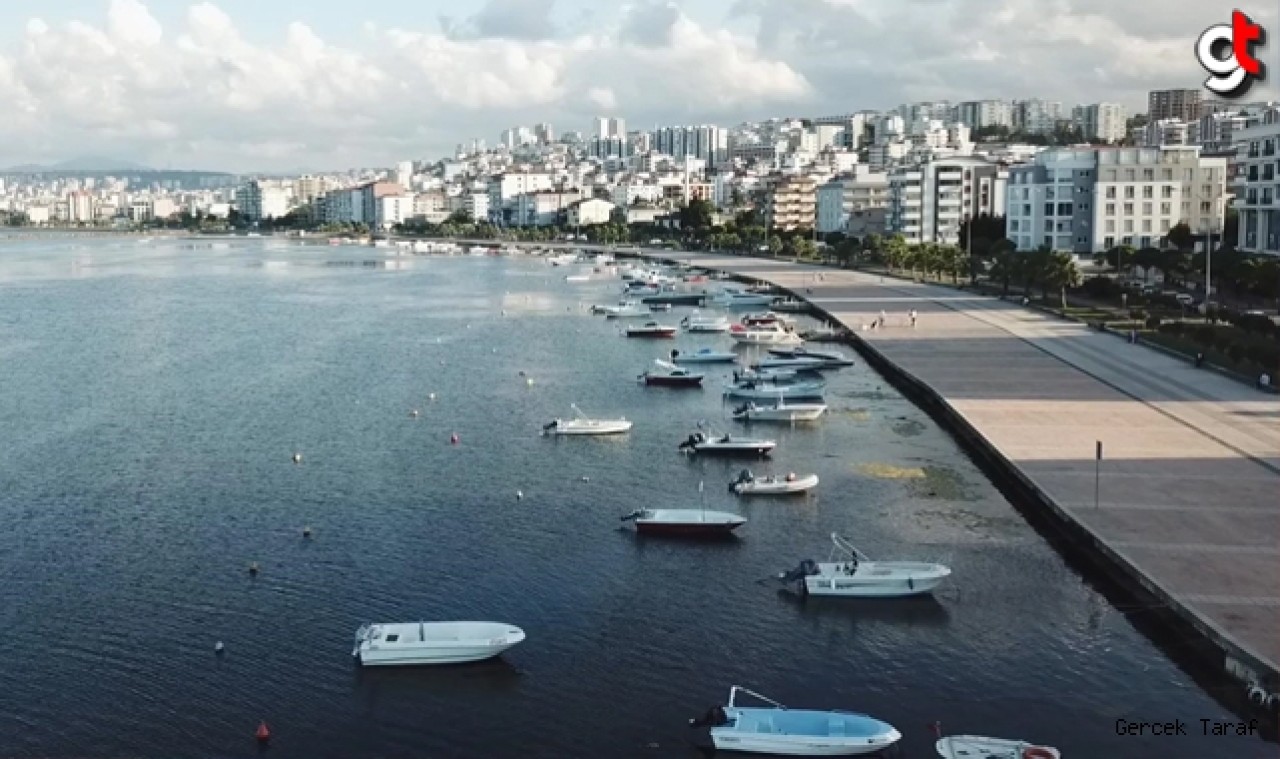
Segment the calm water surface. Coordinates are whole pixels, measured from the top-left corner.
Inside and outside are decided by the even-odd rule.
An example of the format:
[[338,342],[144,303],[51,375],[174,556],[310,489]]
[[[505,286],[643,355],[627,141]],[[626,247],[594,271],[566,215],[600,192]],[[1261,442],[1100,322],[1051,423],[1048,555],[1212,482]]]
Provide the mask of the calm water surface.
[[[1274,757],[1275,749],[1254,738],[1117,738],[1115,721],[1232,718],[1065,565],[932,422],[863,365],[830,376],[830,417],[812,428],[760,427],[781,442],[774,463],[754,466],[758,472],[816,471],[823,479],[816,498],[737,503],[725,488],[740,464],[685,460],[675,447],[699,419],[732,428],[715,377],[701,393],[645,389],[634,378],[673,344],[622,339],[617,324],[586,315],[584,305],[617,300],[617,280],[571,286],[561,270],[538,260],[398,258],[370,248],[309,248],[271,241],[0,241],[0,670],[0,757],[175,757],[252,756],[252,733],[261,718],[272,724],[274,757],[698,757],[687,722],[741,683],[791,705],[865,710],[900,728],[906,757],[933,757],[930,723],[940,719],[948,731],[1021,737],[1058,745],[1067,757]],[[829,532],[844,532],[873,557],[945,560],[956,574],[936,600],[864,604],[800,602],[763,580],[805,558],[826,558]],[[530,638],[500,661],[461,668],[360,672],[350,659],[351,634],[362,621],[489,618],[521,625]],[[706,545],[639,539],[617,517],[643,505],[697,506],[703,480],[707,507],[741,511],[750,519],[736,542]],[[574,404],[595,415],[623,414],[637,424],[629,437],[611,440],[541,439],[540,426]],[[682,338],[675,347],[725,346],[727,337]]]

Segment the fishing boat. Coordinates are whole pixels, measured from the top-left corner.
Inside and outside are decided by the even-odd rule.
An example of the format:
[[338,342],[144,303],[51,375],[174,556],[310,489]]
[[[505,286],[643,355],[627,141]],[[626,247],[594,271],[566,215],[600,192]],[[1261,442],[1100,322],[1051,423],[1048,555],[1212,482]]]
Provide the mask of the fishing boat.
[[678,446],[679,450],[693,454],[733,456],[767,456],[777,447],[777,441],[737,437],[727,433],[722,435],[710,435],[700,430],[693,433]]
[[776,324],[753,327],[747,327],[743,325],[733,325],[729,330],[730,337],[737,343],[751,345],[797,345],[804,342],[796,333]]
[[725,387],[724,396],[744,400],[813,399],[822,399],[826,383],[819,381],[791,382],[743,380]]
[[494,622],[457,621],[453,622],[418,622],[363,625],[357,630],[352,654],[361,665],[370,666],[452,664],[479,661],[497,656],[523,641],[526,636],[520,628],[510,624]]
[[636,327],[630,327],[625,330],[626,337],[633,338],[674,338],[677,331],[676,327],[661,325],[656,322],[648,322],[643,325]]
[[796,584],[801,595],[858,598],[900,598],[930,593],[951,574],[951,570],[942,564],[905,561],[873,561],[837,533],[831,533],[834,546],[827,562],[802,561],[795,569],[778,574],[779,579],[786,584]]
[[774,475],[757,477],[749,470],[743,469],[737,478],[729,483],[729,491],[738,495],[749,495],[768,496],[800,494],[815,488],[820,482],[817,474],[798,475],[791,473],[781,478]]
[[678,364],[733,363],[737,361],[738,355],[728,351],[717,351],[705,347],[691,353],[682,353],[677,350],[672,350],[671,355],[672,362]]
[[558,418],[543,426],[543,435],[562,436],[600,436],[627,433],[634,424],[624,418],[614,420],[608,419],[594,419],[585,417],[574,403],[571,407],[575,411],[576,418],[567,420]]
[[680,324],[687,331],[693,333],[720,333],[729,331],[732,326],[726,317],[710,318],[699,316],[697,311],[682,320]]
[[784,422],[788,423],[816,421],[829,409],[825,403],[787,403],[784,399],[780,399],[772,405],[758,405],[753,402],[746,402],[732,411],[733,419],[750,422]]
[[629,318],[649,315],[649,310],[641,303],[634,301],[623,301],[618,304],[613,306],[602,306],[597,308],[598,312],[603,314],[608,318]]
[[640,380],[647,385],[674,387],[699,387],[705,375],[700,373],[693,373],[688,369],[657,359],[655,363],[657,370],[650,369],[640,376]]
[[[897,742],[903,737],[893,726],[864,714],[834,710],[829,711],[794,709],[740,686],[732,686],[727,705],[712,707],[702,718],[690,720],[690,727],[708,726],[714,748],[721,750],[796,756],[851,756],[880,753]],[[735,702],[740,694],[752,697],[769,704],[764,707],[741,707]]]
[[853,366],[854,361],[838,351],[825,351],[813,350],[803,346],[799,347],[768,349],[769,353],[776,358],[789,359],[813,359],[822,361],[827,368],[836,368]]
[[935,745],[938,755],[944,759],[1061,759],[1061,754],[1058,749],[1049,746],[1033,744],[1026,741],[965,735],[941,737],[941,723],[934,723],[934,730],[939,736]]

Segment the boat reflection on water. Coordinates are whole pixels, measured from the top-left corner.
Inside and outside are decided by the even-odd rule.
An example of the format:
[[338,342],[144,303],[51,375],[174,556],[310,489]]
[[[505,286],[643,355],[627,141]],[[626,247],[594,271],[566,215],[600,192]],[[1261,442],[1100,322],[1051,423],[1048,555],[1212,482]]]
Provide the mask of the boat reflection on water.
[[354,687],[364,705],[372,707],[381,699],[418,699],[424,696],[450,698],[483,697],[515,690],[523,674],[516,666],[501,657],[479,662],[445,665],[398,667],[355,667]]
[[780,589],[776,592],[780,602],[796,607],[803,616],[819,619],[846,619],[854,623],[880,623],[913,627],[944,627],[950,620],[950,611],[932,596],[874,599],[814,597],[804,598],[790,589]]

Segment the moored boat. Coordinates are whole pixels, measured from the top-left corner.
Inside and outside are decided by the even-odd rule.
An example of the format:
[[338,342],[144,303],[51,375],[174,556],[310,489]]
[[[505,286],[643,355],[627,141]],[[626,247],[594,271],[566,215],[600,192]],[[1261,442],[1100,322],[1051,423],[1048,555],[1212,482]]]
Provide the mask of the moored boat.
[[577,418],[567,420],[561,419],[556,419],[543,426],[543,435],[566,436],[595,436],[619,434],[628,432],[634,424],[625,418],[615,419],[594,419],[585,417],[576,405],[571,405]]
[[764,326],[777,324],[786,327],[793,327],[794,321],[770,310],[769,312],[749,314],[741,318],[740,323],[747,327]]
[[821,362],[824,368],[839,368],[853,366],[854,361],[838,351],[820,351],[801,346],[788,348],[769,349],[769,353],[773,356],[780,359],[803,360],[812,360]]
[[714,319],[700,316],[696,311],[694,313],[682,320],[680,325],[687,331],[693,333],[720,333],[729,331],[732,325],[727,318],[719,317]]
[[730,512],[710,511],[703,509],[654,509],[644,508],[622,517],[622,521],[632,521],[638,533],[695,537],[702,536],[724,536],[746,523],[745,517]]
[[829,409],[825,403],[787,403],[784,399],[780,399],[771,405],[758,405],[753,402],[744,403],[732,412],[733,418],[740,421],[758,422],[798,422],[816,421]]
[[806,313],[810,311],[810,307],[808,303],[794,298],[786,297],[777,299],[770,304],[770,310],[780,313]]
[[786,584],[794,583],[802,595],[860,598],[900,598],[930,593],[952,573],[944,564],[906,561],[872,561],[836,532],[831,537],[834,547],[827,561],[819,563],[810,559],[801,562],[797,568],[779,574],[779,579]]
[[709,435],[701,430],[693,433],[678,446],[679,450],[694,454],[733,456],[767,456],[777,447],[776,441],[770,440],[737,437],[727,433],[722,435]]
[[626,336],[632,338],[674,338],[677,331],[676,327],[662,325],[656,322],[648,322],[643,325],[634,327],[628,327],[625,332]]
[[598,313],[602,313],[608,318],[626,318],[646,316],[650,313],[647,307],[635,301],[623,301],[618,304],[613,306],[600,306],[595,309]]
[[772,475],[757,477],[749,470],[743,470],[736,479],[729,483],[729,491],[739,495],[751,495],[768,496],[800,494],[815,488],[820,482],[817,474],[798,475],[792,472],[782,478]]
[[688,369],[660,360],[655,360],[656,371],[651,369],[640,376],[645,385],[676,387],[699,387],[704,378],[704,374],[692,372]]
[[724,396],[746,400],[809,399],[822,399],[826,384],[820,381],[790,382],[745,380],[725,387]]
[[1061,759],[1061,754],[1057,748],[1034,744],[1021,740],[965,735],[941,737],[941,723],[934,723],[934,730],[939,736],[934,748],[942,759]]
[[797,345],[804,342],[796,333],[777,324],[752,327],[747,327],[743,325],[734,325],[729,329],[729,334],[737,343],[752,345]]
[[[850,756],[880,753],[902,739],[901,733],[889,724],[864,714],[834,710],[828,711],[793,709],[740,686],[732,686],[727,705],[713,707],[701,719],[690,719],[690,727],[708,726],[713,746],[719,750],[798,756]],[[741,707],[736,702],[739,693],[767,702],[768,707]]]
[[819,371],[828,367],[824,361],[814,358],[782,358],[774,357],[759,360],[752,367],[757,370],[776,370]]
[[735,363],[739,355],[728,351],[717,351],[705,347],[690,353],[683,353],[677,350],[672,350],[671,355],[672,362],[678,364]]
[[375,666],[435,664],[452,664],[479,661],[497,656],[524,640],[526,635],[520,628],[510,624],[495,622],[456,621],[452,622],[417,622],[362,625],[356,632],[353,656],[364,666]]

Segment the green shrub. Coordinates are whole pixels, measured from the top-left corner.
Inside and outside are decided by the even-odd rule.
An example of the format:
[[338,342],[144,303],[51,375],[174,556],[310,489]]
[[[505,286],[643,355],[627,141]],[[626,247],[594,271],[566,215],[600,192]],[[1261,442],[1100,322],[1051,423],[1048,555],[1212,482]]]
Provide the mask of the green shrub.
[[1162,324],[1161,316],[1153,315],[1147,318],[1145,324],[1148,329],[1159,329]]

